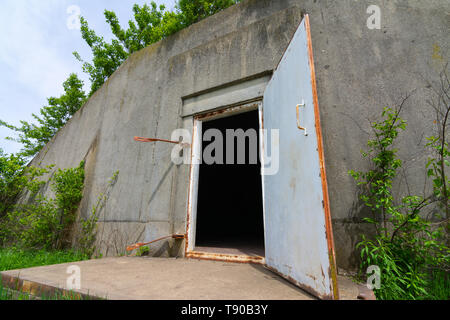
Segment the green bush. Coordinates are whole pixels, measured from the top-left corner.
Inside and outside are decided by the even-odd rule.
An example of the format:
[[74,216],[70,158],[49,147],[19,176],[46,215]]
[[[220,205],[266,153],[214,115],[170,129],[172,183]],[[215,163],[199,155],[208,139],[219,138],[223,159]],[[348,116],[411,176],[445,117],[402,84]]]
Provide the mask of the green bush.
[[[23,204],[15,205],[13,210],[7,213],[0,223],[0,235],[4,243],[11,244],[23,248],[64,249],[70,245],[70,240],[69,238],[72,226],[75,219],[75,213],[81,200],[83,187],[84,175],[84,161],[76,168],[71,168],[64,170],[59,169],[49,182],[55,193],[55,199],[49,199],[39,195],[32,202],[32,204]],[[34,176],[27,176],[28,182],[23,186],[33,194],[37,193],[38,189],[46,181],[37,181]]]
[[71,214],[77,209],[78,205],[82,198],[83,185],[84,181],[84,162],[83,160],[77,168],[71,168],[64,170],[58,169],[53,178],[53,183],[52,187],[56,195],[56,199],[55,197],[57,207],[65,211],[64,214]]
[[6,155],[1,148],[0,151],[0,218],[5,215],[8,210],[10,210],[14,203],[16,198],[23,188],[27,180],[23,174],[25,161],[21,157],[12,155]]
[[39,248],[50,249],[54,247],[61,227],[59,222],[60,220],[57,208],[52,200],[48,200],[43,198],[37,201],[36,204],[21,206],[21,208],[10,213],[8,213],[8,225],[10,232],[10,237],[14,242],[17,245],[24,248]]
[[57,242],[59,242],[56,247],[64,247],[71,243],[68,239],[74,222],[76,218],[75,214],[83,195],[84,177],[84,162],[83,160],[77,168],[71,168],[64,170],[58,169],[52,180],[53,181],[52,188],[55,193],[55,203],[60,216],[59,227],[60,228],[57,232],[58,237]]
[[[405,130],[407,122],[400,118],[401,106],[397,109],[385,108],[382,114],[383,120],[371,124],[375,138],[368,141],[369,151],[363,153],[363,157],[369,159],[371,164],[371,169],[367,171],[349,171],[351,175],[362,189],[361,199],[372,215],[363,220],[374,226],[375,236],[370,238],[362,234],[362,240],[357,245],[361,255],[361,275],[371,264],[379,267],[381,272],[380,287],[374,290],[378,299],[427,299],[442,298],[443,287],[448,289],[448,273],[450,265],[450,251],[446,243],[447,236],[445,228],[449,221],[444,220],[433,222],[426,219],[421,213],[425,207],[448,202],[442,200],[442,195],[447,196],[445,191],[435,190],[443,185],[436,180],[447,179],[444,171],[434,175],[429,172],[428,176],[433,176],[435,180],[434,191],[431,196],[406,196],[396,200],[393,191],[393,182],[403,162],[397,158],[397,149],[393,148],[394,143],[400,132]],[[430,160],[429,163],[439,163],[443,160]],[[439,145],[446,146],[445,141]]]
[[44,168],[38,168],[31,166],[25,166],[26,162],[23,157],[16,155],[6,155],[0,147],[0,219],[9,211],[13,208],[18,196],[25,190],[31,191],[30,192],[33,197],[39,190],[45,182],[38,179],[44,174],[53,166],[49,166]]

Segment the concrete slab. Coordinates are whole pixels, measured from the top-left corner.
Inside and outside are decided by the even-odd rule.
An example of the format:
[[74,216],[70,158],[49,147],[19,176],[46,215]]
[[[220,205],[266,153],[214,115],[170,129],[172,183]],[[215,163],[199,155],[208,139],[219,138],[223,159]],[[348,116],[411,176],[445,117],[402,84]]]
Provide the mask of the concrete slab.
[[[81,273],[81,289],[74,292],[95,297],[116,300],[254,300],[310,300],[315,298],[277,275],[266,269],[262,265],[233,263],[188,259],[133,257],[115,257],[63,264],[0,272],[4,285],[18,287],[24,291],[34,294],[45,292],[49,294],[58,289],[65,290],[68,276],[67,267],[74,265],[79,266]],[[358,292],[357,285],[345,278],[340,276],[341,299],[356,299]]]

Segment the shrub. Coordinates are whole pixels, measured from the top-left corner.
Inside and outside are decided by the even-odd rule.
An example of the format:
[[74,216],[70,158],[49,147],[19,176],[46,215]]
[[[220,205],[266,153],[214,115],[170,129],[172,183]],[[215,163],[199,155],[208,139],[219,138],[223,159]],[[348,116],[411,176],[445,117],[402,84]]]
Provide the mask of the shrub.
[[19,155],[5,155],[0,147],[0,220],[8,211],[12,210],[16,201],[18,196],[26,189],[31,192],[31,195],[35,195],[45,182],[38,179],[47,172],[53,166],[49,166],[44,168],[38,168],[31,166],[25,166],[26,161]]
[[[411,195],[396,199],[393,192],[393,182],[403,162],[397,158],[397,151],[393,145],[400,132],[406,129],[406,121],[400,118],[403,102],[398,109],[384,108],[382,115],[382,120],[371,124],[375,138],[368,141],[369,151],[363,153],[363,157],[368,158],[371,164],[371,169],[367,171],[349,171],[351,175],[363,189],[360,198],[371,213],[371,217],[367,217],[363,220],[374,226],[375,235],[372,239],[362,234],[362,240],[357,245],[361,255],[361,270],[362,274],[370,265],[377,265],[381,272],[380,287],[374,290],[378,299],[429,299],[442,297],[442,293],[435,294],[443,286],[437,285],[436,278],[448,287],[448,274],[450,263],[450,251],[446,244],[445,220],[436,222],[428,221],[421,213],[425,207],[449,202],[442,200],[442,195],[448,196],[439,189],[443,184],[439,181],[446,178],[444,169],[440,172],[429,171],[428,175],[434,178],[434,192],[429,196],[417,196]],[[444,162],[445,158],[440,160],[429,160],[428,166],[432,164]],[[438,144],[442,146],[446,145],[445,141]],[[449,209],[440,207],[444,211]]]
[[[75,220],[75,212],[81,200],[83,187],[84,175],[83,162],[76,168],[71,168],[64,170],[59,169],[54,176],[49,182],[52,188],[55,192],[55,199],[49,199],[42,196],[37,196],[34,200],[32,204],[23,204],[15,205],[13,210],[7,213],[6,216],[0,224],[0,235],[4,242],[14,243],[17,247],[28,248],[61,249],[67,248],[70,243],[68,237],[70,233],[72,225]],[[46,182],[36,180],[35,175],[26,176],[28,182],[23,186],[34,195],[39,189],[37,188]],[[33,172],[37,172],[36,168]]]

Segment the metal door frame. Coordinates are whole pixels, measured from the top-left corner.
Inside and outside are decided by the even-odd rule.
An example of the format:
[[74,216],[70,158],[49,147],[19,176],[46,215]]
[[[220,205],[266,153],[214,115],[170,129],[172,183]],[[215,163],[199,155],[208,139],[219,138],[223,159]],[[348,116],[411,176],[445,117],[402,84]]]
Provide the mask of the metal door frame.
[[[260,256],[238,255],[218,253],[195,251],[195,244],[198,192],[198,185],[200,166],[197,161],[199,160],[202,150],[202,143],[201,139],[202,133],[202,122],[209,121],[232,116],[242,113],[258,110],[258,119],[260,130],[262,127],[262,98],[259,98],[250,103],[244,103],[209,112],[198,114],[193,117],[192,143],[191,148],[191,160],[189,178],[188,203],[186,224],[185,257],[190,258],[209,260],[233,262],[248,263],[265,264],[265,258]],[[264,211],[260,214],[264,215]],[[260,153],[263,151],[260,148]]]
[[[199,140],[199,134],[202,130],[201,126],[203,121],[216,119],[251,110],[251,107],[259,109],[259,122],[260,130],[264,129],[262,97],[259,97],[251,104],[244,105],[244,103],[234,105],[219,110],[195,115],[193,118],[193,136],[191,152],[191,161],[189,177],[189,184],[186,229],[185,257],[190,258],[225,261],[233,262],[256,263],[265,264],[265,259],[261,257],[257,259],[253,256],[198,252],[194,250],[195,238],[195,231],[198,190],[199,166],[194,164],[193,160],[197,160],[201,152],[201,140]],[[339,299],[336,264],[330,207],[324,157],[323,140],[320,121],[320,116],[313,54],[309,15],[304,16],[307,41],[308,58],[311,75],[311,82],[317,144],[317,148],[319,159],[320,175],[322,186],[323,202],[323,206],[325,217],[325,227],[326,241],[328,248],[329,271],[328,271],[332,285],[332,293],[328,296],[323,296],[320,298],[331,299]],[[321,296],[316,291],[306,287],[294,279],[282,274],[272,268],[268,268],[314,295]],[[264,231],[266,231],[266,226],[264,190],[265,186],[263,179],[262,184]],[[264,150],[263,139],[260,138],[260,155]],[[264,166],[264,157],[261,157],[261,166]]]

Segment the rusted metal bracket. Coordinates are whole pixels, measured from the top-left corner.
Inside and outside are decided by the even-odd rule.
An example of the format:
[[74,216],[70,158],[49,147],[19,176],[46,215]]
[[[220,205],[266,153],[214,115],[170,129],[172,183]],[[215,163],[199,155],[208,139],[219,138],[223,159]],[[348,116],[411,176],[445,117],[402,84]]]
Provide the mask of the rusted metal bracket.
[[306,136],[308,135],[307,131],[305,127],[300,126],[299,111],[300,107],[306,107],[306,105],[304,101],[302,103],[297,105],[296,108],[297,124],[297,126],[299,129],[304,131],[304,135]]
[[190,146],[190,144],[179,141],[174,141],[162,139],[149,138],[137,137],[138,136],[134,137],[134,140],[138,142],[163,142],[175,144],[180,144],[183,146]]
[[126,250],[129,251],[133,251],[131,250],[137,249],[142,246],[146,245],[159,241],[169,238],[178,239],[178,240],[183,239],[185,239],[185,235],[183,234],[172,234],[174,235],[170,235],[153,240],[149,242],[143,243],[138,243],[128,246],[127,246]]

